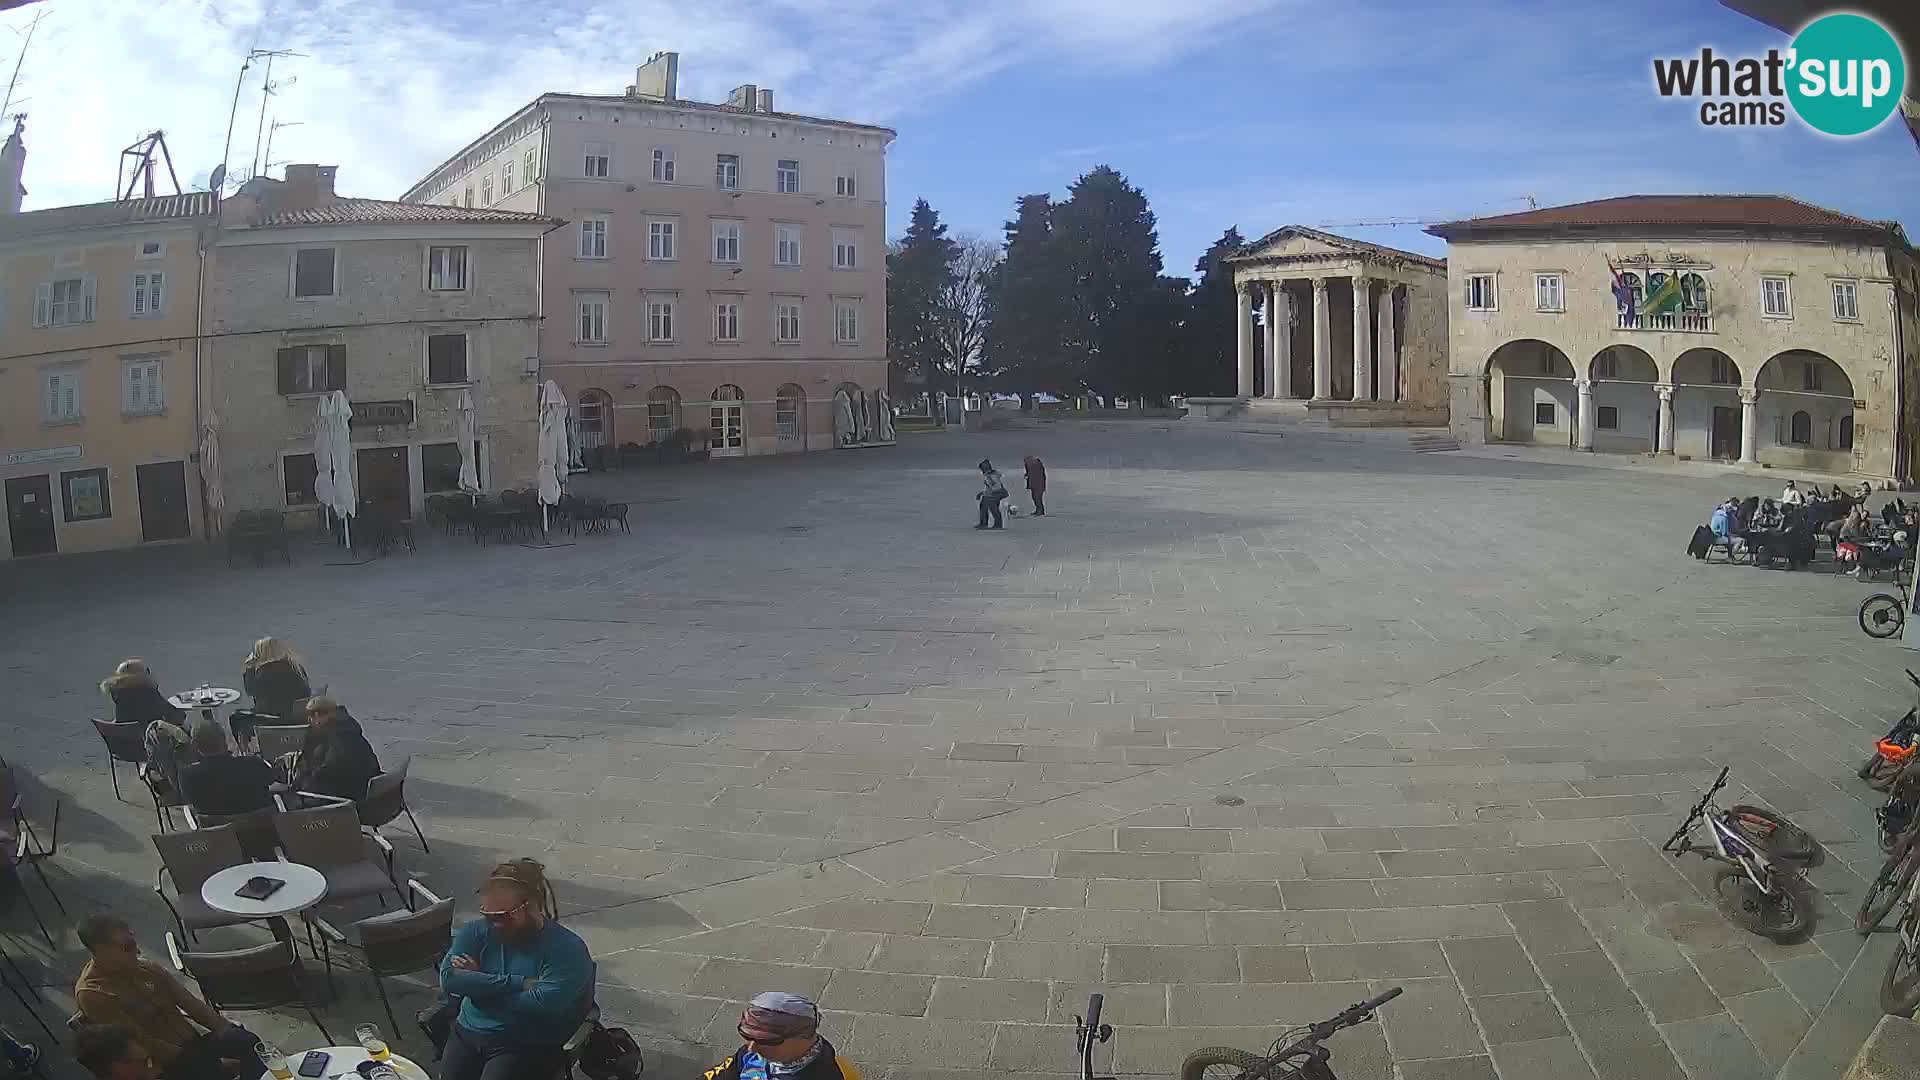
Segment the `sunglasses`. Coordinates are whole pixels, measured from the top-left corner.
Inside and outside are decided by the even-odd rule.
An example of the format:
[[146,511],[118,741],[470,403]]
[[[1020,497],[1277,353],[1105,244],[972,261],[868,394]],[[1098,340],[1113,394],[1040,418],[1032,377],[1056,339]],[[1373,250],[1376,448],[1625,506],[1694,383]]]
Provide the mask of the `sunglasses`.
[[790,1035],[769,1038],[754,1036],[742,1025],[737,1028],[737,1032],[743,1042],[751,1046],[776,1046],[788,1041],[812,1038],[812,1034]]
[[495,912],[481,911],[480,915],[491,924],[503,924],[511,920],[513,916],[527,906],[528,902],[524,901],[509,909]]

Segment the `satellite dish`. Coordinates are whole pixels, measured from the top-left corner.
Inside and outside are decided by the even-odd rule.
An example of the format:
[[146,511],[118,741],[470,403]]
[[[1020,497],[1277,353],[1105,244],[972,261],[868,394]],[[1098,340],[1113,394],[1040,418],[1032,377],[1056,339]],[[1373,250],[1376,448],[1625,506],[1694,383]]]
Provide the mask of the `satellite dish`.
[[223,189],[226,177],[227,169],[225,163],[213,168],[208,181],[208,189],[213,192],[219,192]]

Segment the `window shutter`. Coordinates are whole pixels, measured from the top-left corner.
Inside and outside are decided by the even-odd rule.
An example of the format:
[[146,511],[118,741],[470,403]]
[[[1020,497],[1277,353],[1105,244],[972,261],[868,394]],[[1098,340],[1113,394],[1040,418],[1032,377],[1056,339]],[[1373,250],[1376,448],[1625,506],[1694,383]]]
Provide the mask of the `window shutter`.
[[143,364],[136,363],[126,366],[127,378],[123,394],[123,411],[128,413],[138,410],[143,403],[144,396]]
[[163,308],[164,273],[160,272],[153,272],[148,275],[148,312],[158,314]]
[[277,349],[277,376],[280,395],[287,395],[297,392],[295,369],[297,350],[289,348]]
[[346,385],[346,346],[343,344],[327,345],[327,390],[344,390]]
[[80,321],[90,323],[94,321],[96,293],[96,277],[92,274],[85,274],[83,278],[83,313]]
[[46,327],[50,320],[51,290],[51,283],[40,283],[35,286],[33,308],[33,327]]

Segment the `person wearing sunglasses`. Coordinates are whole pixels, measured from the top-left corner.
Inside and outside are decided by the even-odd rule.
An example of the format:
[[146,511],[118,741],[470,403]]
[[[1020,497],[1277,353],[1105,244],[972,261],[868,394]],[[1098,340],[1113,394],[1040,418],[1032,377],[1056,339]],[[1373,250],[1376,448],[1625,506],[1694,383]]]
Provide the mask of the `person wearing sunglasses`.
[[73,994],[78,1011],[88,1023],[125,1031],[151,1057],[161,1076],[170,1080],[204,1080],[239,1076],[241,1063],[259,1069],[253,1050],[259,1037],[221,1015],[162,968],[142,957],[137,940],[125,921],[111,914],[97,913],[80,920],[76,936],[92,955],[82,969]]
[[861,1080],[858,1071],[838,1054],[834,1046],[819,1033],[820,1015],[814,1002],[794,994],[772,991],[756,995],[741,1016],[736,1028],[743,1044],[729,1057],[705,1073],[704,1080]]
[[441,1080],[549,1080],[567,1065],[564,1048],[591,1004],[593,964],[586,943],[556,921],[557,910],[541,864],[531,859],[518,859],[495,866],[480,889],[480,917],[457,930],[440,970],[443,992],[461,1001],[445,1047]]

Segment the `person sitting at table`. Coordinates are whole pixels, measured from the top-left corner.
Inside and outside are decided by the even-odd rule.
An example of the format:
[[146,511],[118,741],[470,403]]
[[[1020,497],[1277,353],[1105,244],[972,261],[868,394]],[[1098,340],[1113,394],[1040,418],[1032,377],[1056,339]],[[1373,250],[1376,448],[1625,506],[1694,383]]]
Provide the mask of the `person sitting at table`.
[[357,721],[330,696],[322,694],[310,698],[306,707],[308,727],[292,773],[292,787],[297,790],[357,801],[365,797],[369,780],[383,772],[378,758]]
[[171,704],[158,686],[156,679],[141,658],[128,658],[118,665],[114,674],[100,683],[100,690],[113,701],[116,723],[145,723],[162,718],[185,730],[185,711]]
[[196,722],[191,733],[192,746],[200,757],[180,771],[181,792],[195,811],[225,817],[230,817],[272,807],[271,786],[278,778],[272,765],[258,757],[232,755],[226,733],[218,724],[203,718]]
[[1771,500],[1762,500],[1755,514],[1752,530],[1771,532],[1779,530],[1784,526],[1785,516],[1781,508]]
[[160,1075],[147,1049],[135,1041],[126,1029],[112,1025],[88,1024],[76,1029],[72,1049],[75,1060],[99,1080],[159,1080]]
[[461,1001],[445,1047],[440,1080],[543,1080],[565,1069],[564,1046],[583,1018],[591,987],[593,964],[585,942],[557,922],[557,909],[541,863],[525,857],[496,865],[480,889],[480,917],[457,929],[439,971],[444,993]]
[[1734,545],[1737,528],[1737,499],[1730,498],[1715,508],[1710,518],[1709,527],[1717,540],[1725,544],[1731,551]]
[[820,1032],[820,1015],[817,1005],[805,997],[773,990],[755,995],[739,1018],[736,1030],[744,1043],[717,1066],[705,1073],[705,1080],[749,1080],[753,1078],[780,1078],[784,1080],[860,1080],[860,1074]]
[[1806,495],[1797,488],[1795,481],[1787,480],[1779,500],[1783,505],[1804,505]]
[[1839,540],[1846,542],[1861,543],[1871,540],[1874,535],[1874,527],[1870,516],[1865,509],[1856,507],[1842,523],[1837,535]]
[[313,695],[307,673],[298,656],[285,641],[274,637],[264,637],[255,643],[243,666],[243,687],[252,698],[255,711],[267,713],[289,722],[297,722],[300,715],[299,703]]
[[254,1053],[259,1037],[221,1015],[156,964],[142,958],[135,935],[123,919],[99,912],[79,921],[77,937],[92,955],[82,969],[73,994],[76,1007],[87,1023],[117,1027],[151,1057],[162,1080],[203,1080],[257,1075],[260,1065]]

